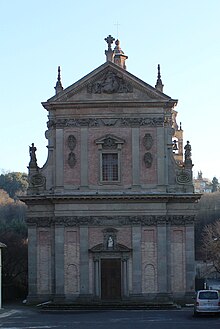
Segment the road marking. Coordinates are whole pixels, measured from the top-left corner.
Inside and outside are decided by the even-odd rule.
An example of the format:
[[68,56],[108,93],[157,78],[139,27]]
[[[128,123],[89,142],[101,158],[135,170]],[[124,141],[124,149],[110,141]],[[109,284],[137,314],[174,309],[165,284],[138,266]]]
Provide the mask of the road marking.
[[1,314],[0,312],[0,318],[2,318],[10,316],[17,313],[18,312],[20,311],[14,310],[10,310],[12,311],[5,312]]

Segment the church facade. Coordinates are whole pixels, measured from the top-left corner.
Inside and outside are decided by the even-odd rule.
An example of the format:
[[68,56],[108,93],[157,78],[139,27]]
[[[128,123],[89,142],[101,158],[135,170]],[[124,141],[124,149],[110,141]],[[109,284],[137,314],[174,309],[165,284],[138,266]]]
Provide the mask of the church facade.
[[48,119],[46,137],[48,141],[48,158],[42,169],[37,166],[36,148],[33,143],[30,149],[29,178],[28,195],[21,198],[28,206],[29,279],[28,301],[81,302],[85,303],[116,301],[125,302],[163,302],[185,300],[194,293],[194,220],[196,212],[196,204],[200,195],[193,193],[191,147],[189,141],[183,148],[183,130],[177,125],[175,107],[178,101],[163,93],[163,86],[158,65],[157,86],[153,87],[128,72],[125,64],[127,57],[122,51],[118,39],[112,49],[113,38],[109,36],[105,39],[108,46],[105,63],[66,89],[62,86],[59,68],[55,95],[41,105],[48,111]]

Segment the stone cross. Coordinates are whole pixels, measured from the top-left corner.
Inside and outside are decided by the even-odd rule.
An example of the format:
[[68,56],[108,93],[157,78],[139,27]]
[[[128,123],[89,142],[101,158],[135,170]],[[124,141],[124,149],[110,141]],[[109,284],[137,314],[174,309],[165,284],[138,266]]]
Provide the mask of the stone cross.
[[108,49],[110,50],[111,49],[111,45],[114,41],[115,40],[110,34],[109,36],[105,38],[105,42],[106,41],[108,45]]

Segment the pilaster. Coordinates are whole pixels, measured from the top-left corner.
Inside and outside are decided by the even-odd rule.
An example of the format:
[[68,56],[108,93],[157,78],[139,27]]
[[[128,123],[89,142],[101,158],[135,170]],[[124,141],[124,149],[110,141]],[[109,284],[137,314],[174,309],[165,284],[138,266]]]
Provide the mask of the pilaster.
[[167,237],[166,224],[159,224],[157,227],[157,238],[158,258],[157,263],[158,269],[158,291],[161,293],[167,292]]
[[37,270],[38,272],[37,265],[37,226],[33,225],[28,227],[28,282],[29,296],[27,297],[31,298],[37,295]]
[[80,294],[83,295],[88,295],[89,293],[89,266],[88,247],[88,227],[81,226],[80,229]]
[[140,157],[139,132],[139,128],[132,128],[132,175],[133,185],[139,185],[140,183]]
[[186,238],[186,247],[185,245],[186,251],[186,291],[189,292],[193,292],[194,290],[195,269],[194,263],[195,265],[194,246],[194,226],[192,225],[187,225],[185,230]]
[[165,139],[164,132],[164,128],[162,127],[157,127],[157,165],[158,171],[157,169],[158,175],[158,185],[161,186],[166,185],[167,181],[166,175],[165,174],[166,162],[165,158],[164,141],[164,137]]
[[132,247],[133,251],[132,260],[132,270],[133,278],[132,282],[133,290],[133,294],[141,294],[142,291],[141,286],[142,278],[141,259],[141,226],[133,226],[132,229]]
[[81,171],[80,169],[81,175],[81,186],[84,187],[88,186],[88,165],[89,167],[88,160],[88,128],[84,127],[86,128],[81,128],[81,157],[80,161],[81,165]]
[[58,225],[56,226],[55,227],[55,298],[57,299],[61,298],[61,300],[64,296],[64,226],[62,225]]
[[63,162],[64,156],[63,133],[63,129],[57,129],[56,132],[56,159],[55,157],[56,165],[56,175],[55,173],[56,181],[56,188],[63,188],[64,182],[64,164]]

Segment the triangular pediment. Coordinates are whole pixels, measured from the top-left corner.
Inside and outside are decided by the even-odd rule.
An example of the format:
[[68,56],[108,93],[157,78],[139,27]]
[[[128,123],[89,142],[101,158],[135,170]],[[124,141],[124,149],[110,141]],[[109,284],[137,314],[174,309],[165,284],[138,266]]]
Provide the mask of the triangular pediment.
[[101,144],[103,145],[108,144],[112,144],[110,145],[114,144],[115,145],[120,144],[124,144],[125,141],[122,139],[115,136],[111,134],[108,134],[100,138],[95,141],[96,143],[97,144]]
[[60,92],[48,100],[46,104],[50,103],[93,102],[115,102],[121,101],[134,102],[162,102],[175,101],[168,96],[133,75],[110,61],[105,63],[75,83]]
[[127,246],[117,243],[115,247],[113,248],[109,248],[109,249],[105,247],[106,246],[102,243],[99,244],[95,246],[90,249],[90,252],[96,253],[105,252],[129,252],[132,250],[127,247]]

